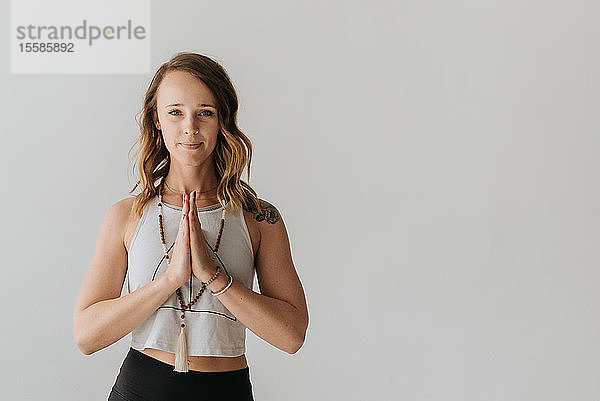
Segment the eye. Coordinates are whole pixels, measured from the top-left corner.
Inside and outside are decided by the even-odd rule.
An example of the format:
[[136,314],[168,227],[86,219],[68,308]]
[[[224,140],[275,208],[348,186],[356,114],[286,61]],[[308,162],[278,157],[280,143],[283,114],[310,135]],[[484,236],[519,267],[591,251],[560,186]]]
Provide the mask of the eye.
[[[210,110],[204,110],[199,114],[202,116],[209,117],[214,115],[215,113]],[[168,114],[173,115],[177,115],[181,114],[179,112],[178,110],[172,110],[168,112]],[[175,112],[180,114],[173,114],[171,114]],[[207,114],[201,114],[203,113],[209,113]]]
[[205,114],[203,115],[209,117],[214,115],[214,111],[213,113],[212,111],[207,109],[208,110],[203,110],[201,113],[201,114],[205,112],[211,113],[209,114]]

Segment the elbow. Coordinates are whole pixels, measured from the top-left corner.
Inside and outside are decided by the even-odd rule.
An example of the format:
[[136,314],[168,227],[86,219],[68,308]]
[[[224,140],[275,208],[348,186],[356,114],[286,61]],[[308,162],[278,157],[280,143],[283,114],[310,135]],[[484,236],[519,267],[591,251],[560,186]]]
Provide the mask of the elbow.
[[301,325],[301,329],[298,329],[296,334],[294,337],[295,340],[291,343],[294,344],[286,351],[290,354],[295,354],[303,345],[305,341],[307,329],[308,329],[308,316],[305,316]]
[[85,348],[84,348],[78,344],[77,345],[78,349],[85,355],[90,355],[94,352],[89,351]]
[[89,342],[90,341],[86,342],[84,341],[76,338],[75,343],[80,351],[85,355],[90,355],[98,351],[100,349],[92,347]]
[[76,339],[75,342],[79,350],[85,355],[90,355],[102,349],[93,344],[92,342],[88,341],[84,341],[80,339]]
[[93,353],[87,346],[84,341],[75,334],[74,339],[76,345],[79,350],[85,355],[89,355]]
[[78,349],[85,355],[90,355],[96,351],[92,350],[88,343],[82,336],[78,331],[74,331],[74,341]]
[[303,345],[305,341],[306,330],[303,330],[301,334],[296,336],[295,337],[295,341],[292,342],[292,345],[285,351],[292,355],[298,352],[298,351]]
[[77,320],[75,318],[73,322],[73,327],[74,341],[78,349],[85,355],[90,355],[97,351],[90,346],[90,341],[84,330],[77,324]]
[[297,352],[301,347],[303,343],[300,343],[300,344],[293,347],[294,348],[289,348],[286,352],[291,355],[296,354]]
[[298,351],[302,346],[304,343],[304,339],[303,339],[300,341],[295,342],[293,347],[288,348],[288,350],[285,350],[291,355],[292,355],[298,352]]

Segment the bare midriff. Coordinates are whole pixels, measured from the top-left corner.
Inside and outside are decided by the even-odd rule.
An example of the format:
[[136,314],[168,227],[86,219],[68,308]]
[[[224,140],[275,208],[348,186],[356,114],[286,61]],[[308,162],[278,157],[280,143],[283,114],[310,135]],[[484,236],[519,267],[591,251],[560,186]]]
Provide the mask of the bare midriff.
[[[196,356],[188,356],[189,365],[189,370],[205,372],[219,372],[243,369],[247,367],[247,361],[244,353],[244,355],[233,357]],[[146,349],[139,351],[145,354],[156,359],[173,366],[175,365],[175,354],[166,351],[150,348],[144,348]]]

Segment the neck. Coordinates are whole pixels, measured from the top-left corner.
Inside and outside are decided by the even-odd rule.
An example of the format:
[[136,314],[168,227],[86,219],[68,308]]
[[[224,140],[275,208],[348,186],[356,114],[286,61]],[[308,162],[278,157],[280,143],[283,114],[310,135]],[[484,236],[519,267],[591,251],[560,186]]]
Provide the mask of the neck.
[[181,195],[183,193],[189,194],[195,190],[198,196],[202,198],[216,195],[217,191],[216,188],[219,183],[215,172],[214,167],[208,168],[201,168],[189,166],[183,168],[171,167],[165,179],[166,185],[164,189],[166,193],[177,194]]

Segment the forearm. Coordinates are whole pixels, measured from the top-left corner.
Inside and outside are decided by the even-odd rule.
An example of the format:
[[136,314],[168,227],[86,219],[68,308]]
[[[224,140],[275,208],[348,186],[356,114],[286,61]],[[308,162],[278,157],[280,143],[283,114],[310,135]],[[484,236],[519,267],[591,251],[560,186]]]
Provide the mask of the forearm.
[[[231,286],[224,292],[216,297],[242,324],[258,336],[274,346],[291,354],[296,352],[304,342],[305,328],[299,313],[294,306],[285,301],[257,293],[234,279]],[[217,277],[207,288],[216,292],[222,289],[228,282],[228,277],[223,271]]]
[[132,331],[158,309],[176,289],[176,285],[164,274],[159,276],[154,280],[133,292],[119,298],[100,301],[77,313],[74,317],[74,331],[77,345],[84,354],[89,355],[114,343]]

